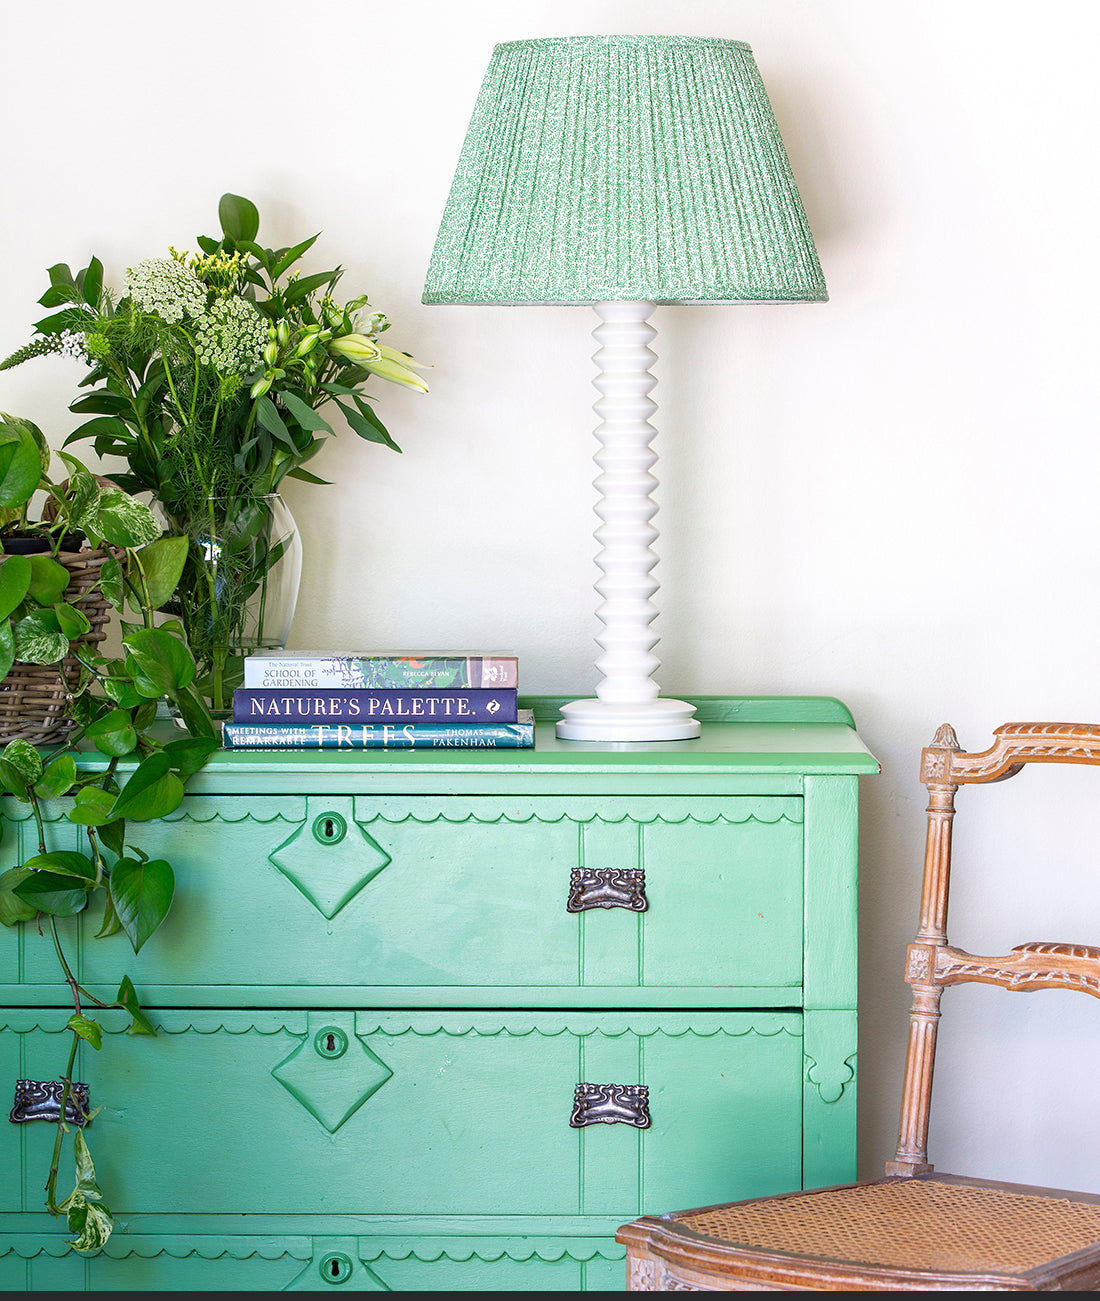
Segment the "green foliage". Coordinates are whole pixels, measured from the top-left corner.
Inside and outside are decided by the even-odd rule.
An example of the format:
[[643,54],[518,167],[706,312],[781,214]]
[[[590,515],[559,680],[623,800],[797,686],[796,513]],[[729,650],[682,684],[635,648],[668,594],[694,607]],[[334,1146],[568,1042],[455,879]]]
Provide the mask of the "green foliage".
[[76,1236],[69,1241],[77,1250],[88,1253],[101,1249],[105,1244],[113,1228],[113,1216],[104,1201],[96,1180],[96,1172],[83,1133],[78,1129],[74,1135],[74,1152],[76,1171],[76,1183],[73,1191],[58,1209],[66,1213],[69,1230]]
[[[224,194],[218,206],[220,236],[199,235],[197,252],[144,259],[126,271],[125,292],[118,299],[104,285],[103,267],[96,257],[75,275],[65,263],[49,268],[49,287],[38,301],[51,312],[35,324],[36,340],[0,363],[0,370],[39,355],[62,352],[81,359],[88,370],[70,410],[87,417],[66,442],[90,441],[100,456],[123,458],[127,469],[109,476],[128,493],[148,492],[156,498],[173,531],[193,542],[182,560],[176,600],[171,604],[200,663],[201,692],[218,708],[226,706],[233,683],[231,659],[254,609],[263,609],[266,576],[278,557],[275,547],[237,554],[221,578],[217,609],[211,609],[208,551],[200,538],[262,503],[288,476],[318,485],[326,482],[305,467],[342,424],[364,440],[399,451],[365,389],[373,377],[425,392],[419,362],[380,341],[390,322],[361,295],[345,303],[335,299],[341,267],[303,274],[299,263],[319,236],[276,249],[259,244],[260,216],[255,204],[240,195]],[[8,480],[16,490],[32,476],[32,447],[0,426],[0,525]],[[99,529],[108,542],[137,547],[111,503],[99,502]],[[48,654],[52,625],[37,630],[36,654]]]
[[[378,340],[390,324],[384,314],[370,310],[364,295],[342,304],[333,296],[344,271],[339,267],[302,276],[298,264],[318,236],[276,250],[256,243],[261,219],[254,203],[228,193],[219,202],[220,237],[199,235],[198,254],[146,259],[127,271],[126,292],[118,300],[103,284],[103,267],[96,257],[75,275],[65,263],[49,268],[50,286],[39,300],[42,306],[59,309],[36,323],[37,347],[24,348],[0,363],[0,370],[48,352],[67,352],[82,359],[89,370],[71,410],[90,417],[67,440],[91,439],[98,454],[124,457],[129,471],[112,477],[130,493],[148,489],[171,511],[184,513],[213,495],[262,496],[277,490],[283,477],[300,469],[336,430],[320,407],[341,413],[358,436],[400,450],[372,409],[365,388],[372,376],[425,392],[417,361]],[[5,452],[0,441],[0,506],[4,506]]]
[[116,862],[112,873],[111,896],[119,922],[137,953],[162,922],[171,904],[174,890],[174,876],[170,864],[163,860],[142,861],[137,859],[121,858]]
[[[71,701],[75,725],[62,747],[45,757],[29,740],[12,740],[0,753],[0,790],[31,807],[37,834],[36,851],[0,875],[0,924],[41,926],[47,923],[75,1009],[66,1024],[72,1035],[68,1066],[62,1075],[64,1116],[78,1044],[100,1051],[103,1028],[84,1011],[84,1003],[123,1009],[130,1017],[130,1034],[154,1034],[129,976],[123,976],[114,1003],[105,1002],[78,983],[64,953],[56,921],[85,912],[96,895],[102,899],[104,919],[97,938],[123,933],[136,954],[157,930],[172,904],[175,878],[171,865],[126,842],[128,824],[165,816],[181,804],[187,779],[200,769],[217,745],[209,712],[192,688],[196,665],[178,622],[157,623],[158,611],[173,598],[182,572],[185,539],[163,537],[153,513],[117,486],[99,480],[72,456],[62,456],[70,478],[60,485],[49,478],[49,456],[31,423],[4,416],[0,422],[0,505],[20,531],[38,533],[49,550],[41,554],[0,556],[0,682],[10,672],[14,656],[33,663],[76,662],[81,673]],[[137,613],[141,623],[123,623],[122,654],[108,658],[79,640],[91,628],[87,615],[66,600],[70,571],[56,560],[62,534],[78,528],[97,547],[114,546],[119,556],[100,570],[101,589],[115,610]],[[59,1203],[55,1197],[60,1155],[71,1126],[59,1120],[47,1188],[47,1206],[53,1214],[66,1216],[75,1249],[85,1252],[100,1250],[112,1231],[113,1217],[101,1194],[82,1128],[72,1132],[77,1181],[71,1194]],[[67,799],[67,821],[85,830],[87,851],[49,848],[41,802]],[[190,732],[165,742],[152,728],[160,698],[178,702]],[[95,746],[109,761],[95,771],[81,771],[79,746]],[[36,491],[44,492],[49,520],[31,525],[26,505]],[[95,276],[84,275],[83,287],[95,293]]]
[[49,452],[45,438],[40,429],[31,422],[0,412],[0,525],[8,526],[25,520],[26,507],[48,464]]
[[[0,557],[0,681],[16,662],[55,665],[72,654],[72,646],[91,626],[85,613],[65,599],[71,573],[57,558],[65,536],[81,532],[95,548],[113,548],[127,556],[126,572],[116,557],[105,566],[100,590],[113,608],[122,609],[124,602],[151,615],[173,598],[183,570],[187,540],[162,537],[162,527],[150,509],[113,484],[95,477],[76,457],[61,455],[70,478],[59,484],[49,477],[49,451],[40,452],[41,433],[29,422],[5,415],[0,421],[0,455],[9,450],[8,474],[0,483],[0,498],[13,515],[13,525],[22,534],[36,534],[48,550],[39,554]],[[117,705],[134,705],[163,695],[172,698],[187,689],[195,673],[194,659],[178,630],[134,630],[130,639],[156,646],[158,666],[153,683],[129,654],[116,664],[89,652],[77,657],[86,671],[83,691],[95,683],[111,684],[104,691]],[[122,756],[135,750],[136,738],[127,744],[101,717],[107,703],[93,693],[77,707],[88,733],[108,753]],[[48,520],[30,523],[26,507],[36,492],[43,492]],[[14,466],[22,465],[28,472],[15,474]],[[199,725],[212,734],[212,725]]]

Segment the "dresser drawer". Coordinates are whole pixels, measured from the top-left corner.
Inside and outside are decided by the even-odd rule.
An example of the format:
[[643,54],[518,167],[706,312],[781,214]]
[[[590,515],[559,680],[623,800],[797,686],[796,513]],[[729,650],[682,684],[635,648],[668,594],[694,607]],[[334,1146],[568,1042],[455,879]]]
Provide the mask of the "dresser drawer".
[[[799,1186],[801,1178],[802,1038],[799,1014],[224,1012],[162,1012],[158,1037],[130,1037],[108,1016],[102,1053],[85,1052],[75,1077],[89,1082],[91,1107],[100,1109],[86,1131],[100,1180],[116,1213],[288,1214],[629,1216]],[[0,1077],[12,1096],[17,1080],[49,1080],[65,1059],[68,1037],[58,1012],[26,1010],[0,1019]],[[1,1126],[0,1168],[24,1174],[3,1181],[1,1213],[39,1210],[54,1126],[33,1120]],[[596,1085],[595,1100],[576,1101],[579,1084]],[[631,1086],[623,1099],[597,1086]],[[638,1088],[648,1089],[648,1128],[645,1119]]]
[[[150,857],[166,857],[176,866],[176,900],[161,930],[136,958],[123,937],[93,941],[99,917],[75,921],[74,961],[83,982],[114,987],[124,968],[151,1002],[203,1002],[200,986],[249,988],[249,1002],[284,1004],[280,986],[330,990],[325,1002],[403,1004],[405,990],[460,989],[451,1005],[463,1005],[475,987],[483,1005],[524,1004],[524,989],[678,989],[680,1001],[692,1001],[689,988],[767,991],[748,1003],[800,1004],[803,944],[803,800],[794,796],[552,799],[187,796],[180,811],[158,823],[131,826],[129,836]],[[57,984],[52,943],[25,926],[0,949],[0,984]],[[34,834],[25,806],[8,803],[3,850],[9,862],[28,849],[10,842]],[[77,848],[83,831],[63,821],[60,805],[52,810],[54,847]],[[354,992],[364,985],[391,991],[363,999]]]

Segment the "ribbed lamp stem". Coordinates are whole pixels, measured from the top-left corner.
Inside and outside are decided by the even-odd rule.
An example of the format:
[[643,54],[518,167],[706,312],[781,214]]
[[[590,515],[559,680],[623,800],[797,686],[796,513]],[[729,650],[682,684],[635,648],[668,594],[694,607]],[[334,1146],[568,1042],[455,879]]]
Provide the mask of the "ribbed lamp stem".
[[656,355],[647,347],[657,332],[647,323],[655,304],[646,302],[595,303],[600,322],[593,334],[599,346],[594,356],[598,371],[594,383],[600,394],[594,408],[601,421],[595,432],[600,445],[594,459],[601,472],[594,482],[602,497],[595,509],[602,522],[594,534],[601,547],[595,560],[603,575],[594,586],[603,599],[596,613],[605,627],[596,640],[603,650],[595,665],[603,676],[597,688],[597,699],[576,701],[564,706],[556,734],[562,739],[639,741],[687,739],[700,735],[693,706],[680,701],[659,698],[659,688],[652,676],[660,664],[652,650],[658,640],[649,627],[659,611],[650,599],[659,587],[651,572],[659,559],[651,547],[658,534],[651,520],[658,508],[650,495],[658,482],[650,472],[657,459],[649,444],[656,432],[648,419],[657,407],[648,395],[656,382],[648,369]]
[[656,381],[647,368],[656,358],[647,345],[657,334],[647,320],[653,304],[609,303],[595,306],[601,322],[593,334],[600,346],[593,359],[600,370],[593,382],[601,395],[593,408],[602,421],[595,433],[601,445],[594,458],[601,471],[594,484],[602,495],[595,512],[604,523],[593,534],[601,547],[595,561],[605,576],[594,584],[603,601],[596,612],[606,629],[596,640],[605,652],[595,663],[604,680],[595,689],[600,700],[620,703],[654,699],[660,692],[652,677],[660,662],[651,652],[658,639],[648,629],[659,611],[649,599],[659,587],[650,572],[659,559],[651,547],[659,532],[651,523],[657,508],[650,495],[658,483],[649,471],[658,458],[648,444],[657,431],[647,421],[657,408],[648,395]]

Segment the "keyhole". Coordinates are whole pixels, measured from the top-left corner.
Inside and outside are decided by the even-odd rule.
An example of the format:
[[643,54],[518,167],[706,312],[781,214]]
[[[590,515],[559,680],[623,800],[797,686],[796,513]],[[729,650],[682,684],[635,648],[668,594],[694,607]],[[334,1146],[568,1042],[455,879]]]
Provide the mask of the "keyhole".
[[345,1032],[337,1027],[325,1027],[317,1032],[314,1039],[315,1050],[324,1058],[338,1058],[346,1051],[348,1044],[348,1038]]
[[313,835],[318,842],[329,845],[338,843],[344,838],[347,828],[346,820],[339,814],[334,812],[327,812],[317,816],[312,825]]
[[351,1276],[353,1268],[351,1257],[341,1252],[327,1254],[319,1263],[319,1271],[323,1280],[327,1283],[339,1284],[344,1282]]

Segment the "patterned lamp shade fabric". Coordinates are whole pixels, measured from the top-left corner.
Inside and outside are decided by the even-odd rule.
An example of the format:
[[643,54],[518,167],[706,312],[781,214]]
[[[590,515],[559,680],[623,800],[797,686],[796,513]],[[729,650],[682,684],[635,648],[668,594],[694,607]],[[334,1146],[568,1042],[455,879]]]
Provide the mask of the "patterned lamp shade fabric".
[[431,261],[423,297],[424,303],[533,303],[777,301],[823,301],[828,298],[819,260],[781,137],[749,45],[734,40],[668,36],[592,36],[525,40],[496,45],[473,113]]

